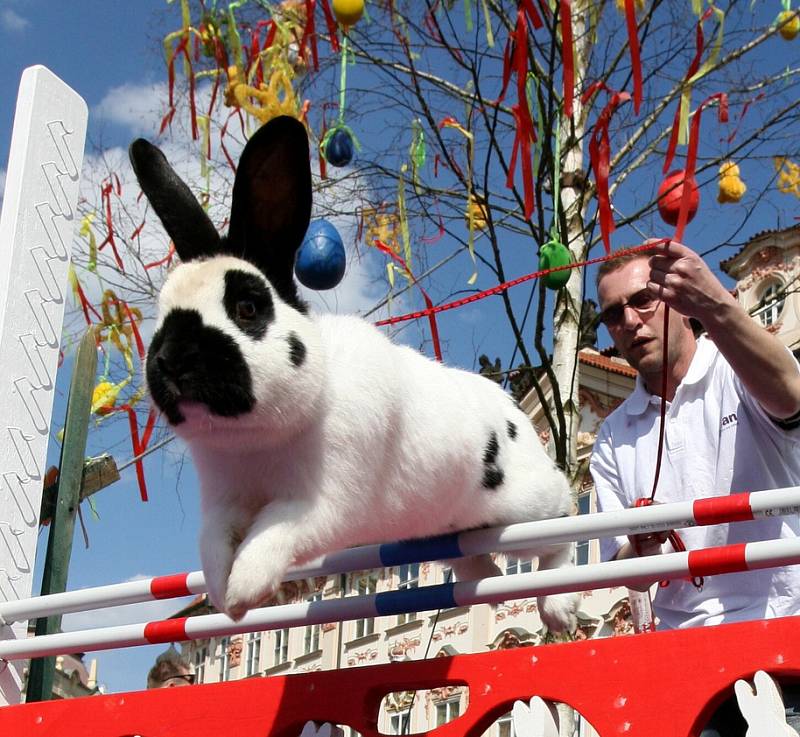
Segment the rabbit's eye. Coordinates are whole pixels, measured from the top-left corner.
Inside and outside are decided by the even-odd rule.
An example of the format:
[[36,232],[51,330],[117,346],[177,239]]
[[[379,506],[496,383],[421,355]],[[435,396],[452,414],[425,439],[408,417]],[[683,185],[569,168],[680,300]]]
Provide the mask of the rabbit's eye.
[[236,313],[238,318],[242,320],[252,320],[256,315],[257,310],[254,302],[247,300],[241,300],[236,302]]

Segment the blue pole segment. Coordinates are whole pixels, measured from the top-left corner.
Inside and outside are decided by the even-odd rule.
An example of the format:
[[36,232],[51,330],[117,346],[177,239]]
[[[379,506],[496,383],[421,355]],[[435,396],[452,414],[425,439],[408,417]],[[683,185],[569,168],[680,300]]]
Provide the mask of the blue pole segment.
[[379,555],[382,565],[388,567],[411,563],[462,557],[462,552],[459,545],[459,533],[451,533],[443,535],[422,539],[382,544],[379,549]]
[[438,585],[387,592],[382,592],[375,595],[375,610],[378,615],[388,615],[412,612],[451,608],[458,606],[454,594],[454,583],[447,583]]

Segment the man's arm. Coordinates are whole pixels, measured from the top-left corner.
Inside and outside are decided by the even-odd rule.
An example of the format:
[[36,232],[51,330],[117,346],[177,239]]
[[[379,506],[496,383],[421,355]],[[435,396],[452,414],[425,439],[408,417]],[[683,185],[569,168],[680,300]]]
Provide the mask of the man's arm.
[[710,337],[752,396],[768,414],[778,420],[789,419],[800,412],[800,373],[793,358],[780,341],[754,321],[711,271],[700,256],[686,246],[673,241],[668,243],[650,259],[651,270],[649,288],[667,304],[684,316],[698,318]]

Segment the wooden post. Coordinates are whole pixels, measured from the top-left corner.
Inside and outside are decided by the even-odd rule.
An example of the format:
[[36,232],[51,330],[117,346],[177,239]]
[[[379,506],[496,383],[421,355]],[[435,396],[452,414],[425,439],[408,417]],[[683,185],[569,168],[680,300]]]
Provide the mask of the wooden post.
[[[76,354],[66,413],[64,437],[62,448],[55,515],[51,524],[43,573],[41,595],[64,592],[66,587],[73,540],[75,519],[80,502],[86,446],[97,362],[97,354],[94,331],[88,330],[81,341]],[[31,662],[26,693],[26,702],[52,699],[55,657],[33,659]],[[37,619],[36,635],[52,634],[60,630],[61,615]]]

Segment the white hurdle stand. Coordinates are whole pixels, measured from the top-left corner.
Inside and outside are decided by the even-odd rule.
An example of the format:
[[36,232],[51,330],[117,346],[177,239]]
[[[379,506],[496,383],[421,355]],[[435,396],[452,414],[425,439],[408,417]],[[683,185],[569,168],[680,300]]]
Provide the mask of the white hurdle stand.
[[[742,544],[460,582],[325,601],[297,603],[251,610],[240,622],[234,622],[222,613],[40,636],[26,640],[0,642],[0,659],[14,660],[73,652],[192,640],[264,630],[503,601],[511,599],[617,586],[649,584],[661,580],[720,574],[800,563],[800,539],[783,539]],[[783,489],[741,494],[557,519],[550,519],[498,528],[469,531],[427,539],[349,549],[320,558],[306,566],[290,570],[285,580],[530,547],[532,543],[541,544],[748,520],[758,517],[796,514],[800,508],[800,486]],[[11,602],[0,605],[0,616],[5,622],[204,592],[205,588],[201,572],[192,572]]]
[[[88,115],[85,101],[45,67],[33,66],[23,72],[18,95],[0,225],[0,453],[0,585],[0,601],[11,601],[30,596],[45,464],[73,234]],[[0,704],[19,703],[21,678],[16,668],[4,668],[0,674]],[[2,626],[0,640],[23,641],[26,637],[26,622],[18,622],[14,627]]]

